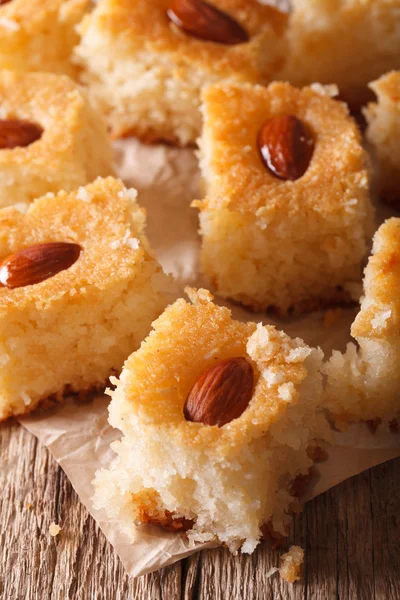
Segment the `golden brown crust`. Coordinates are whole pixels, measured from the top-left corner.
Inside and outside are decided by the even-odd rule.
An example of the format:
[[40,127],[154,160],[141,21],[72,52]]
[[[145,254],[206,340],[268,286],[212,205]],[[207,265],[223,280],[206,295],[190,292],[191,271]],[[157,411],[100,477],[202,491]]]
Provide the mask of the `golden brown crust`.
[[[361,137],[346,105],[316,91],[310,87],[301,90],[284,83],[272,83],[267,88],[248,84],[221,84],[207,88],[203,94],[206,127],[212,138],[210,168],[214,176],[208,184],[208,197],[199,204],[201,209],[214,208],[226,208],[254,214],[260,208],[267,221],[278,210],[284,210],[287,215],[316,210],[329,214],[344,209],[345,203],[361,193],[368,197],[368,175],[365,154],[361,145]],[[315,149],[309,168],[298,181],[282,181],[271,175],[262,164],[256,142],[259,129],[267,119],[280,114],[290,114],[296,116],[308,126],[315,138]]]
[[[14,289],[0,288],[0,315],[10,315],[15,311],[20,311],[34,303],[39,310],[61,300],[66,295],[72,295],[81,290],[85,293],[87,288],[94,286],[99,289],[103,289],[117,282],[131,277],[138,264],[144,261],[153,260],[145,249],[147,245],[142,236],[144,213],[124,195],[124,186],[120,180],[109,178],[97,180],[84,188],[83,196],[80,190],[70,194],[61,191],[57,196],[46,196],[33,202],[24,215],[12,207],[0,210],[0,259],[4,258],[20,249],[34,244],[55,241],[63,241],[79,243],[82,249],[79,259],[73,266],[38,284]],[[140,243],[135,250],[123,241],[128,231],[128,237],[132,237],[132,232],[127,228],[129,223],[135,221]],[[110,246],[114,241],[118,247]]]
[[[200,289],[195,305],[191,305],[180,299],[166,309],[162,315],[153,323],[153,330],[141,346],[140,350],[129,357],[125,364],[123,378],[117,390],[120,401],[118,410],[129,415],[140,412],[141,418],[169,429],[171,435],[193,447],[215,445],[217,453],[233,453],[249,440],[265,434],[268,428],[286,412],[291,403],[296,404],[299,396],[298,387],[308,374],[302,360],[290,361],[289,354],[292,349],[296,354],[297,342],[272,327],[257,327],[255,323],[243,323],[233,320],[228,308],[215,306],[206,295],[202,301]],[[244,413],[224,427],[205,427],[200,423],[189,422],[184,419],[183,408],[186,397],[200,375],[217,360],[244,356],[253,366],[255,378],[255,388],[252,400]],[[265,370],[272,372],[279,371],[279,383],[269,384],[262,374]],[[308,356],[311,351],[305,346],[301,346],[300,355]],[[180,344],[171,349],[170,338],[180,339]],[[284,397],[285,382],[290,386],[289,398]],[[157,381],[157,387],[149,391],[149,381]]]
[[[348,291],[340,290],[329,290],[329,298],[323,298],[320,297],[297,302],[287,309],[285,308],[264,303],[258,303],[245,296],[235,298],[233,302],[242,305],[252,312],[256,313],[265,312],[276,315],[283,318],[288,316],[288,314],[293,315],[314,312],[335,307],[347,307],[356,305],[356,301],[351,296]],[[218,289],[215,284],[213,288],[218,294]]]
[[113,175],[113,159],[112,148],[107,135],[106,128],[100,117],[91,107],[83,91],[75,85],[68,76],[45,73],[21,73],[0,69],[0,118],[27,121],[39,126],[44,130],[41,138],[28,146],[0,150],[0,207],[20,202],[29,202],[51,191],[58,192],[61,188],[69,191],[92,181],[98,176]]
[[[9,163],[22,166],[32,164],[40,164],[44,166],[52,163],[54,170],[58,166],[57,161],[62,159],[64,152],[72,152],[77,131],[81,126],[82,115],[85,110],[86,98],[69,77],[44,73],[26,73],[22,76],[14,72],[6,70],[0,72],[0,101],[2,118],[15,118],[29,121],[38,124],[45,130],[39,141],[25,148],[16,148],[12,150],[0,150],[0,167]],[[67,159],[71,158],[68,154]]]
[[[194,38],[184,34],[168,21],[165,11],[169,8],[170,0],[139,0],[133,3],[129,0],[103,0],[92,14],[85,19],[81,28],[83,36],[93,22],[101,34],[117,45],[117,50],[127,56],[143,48],[159,53],[168,53],[176,58],[178,72],[180,63],[189,63],[226,77],[232,74],[242,73],[245,79],[256,80],[260,77],[259,53],[264,41],[275,36],[282,38],[286,29],[287,15],[270,6],[263,5],[256,0],[215,0],[213,4],[237,20],[246,30],[251,38],[249,42],[232,46],[227,46]],[[266,63],[266,77],[271,66]],[[280,68],[278,64],[273,66],[274,71]]]

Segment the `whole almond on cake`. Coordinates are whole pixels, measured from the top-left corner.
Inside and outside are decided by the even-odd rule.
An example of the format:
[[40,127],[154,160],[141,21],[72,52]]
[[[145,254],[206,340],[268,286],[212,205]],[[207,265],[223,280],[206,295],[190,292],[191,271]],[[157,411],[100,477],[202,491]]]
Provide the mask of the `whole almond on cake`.
[[82,249],[79,244],[68,242],[48,242],[46,243],[36,244],[22,248],[11,254],[0,263],[0,284],[5,287],[13,289],[39,283],[47,279],[72,266],[78,259]]

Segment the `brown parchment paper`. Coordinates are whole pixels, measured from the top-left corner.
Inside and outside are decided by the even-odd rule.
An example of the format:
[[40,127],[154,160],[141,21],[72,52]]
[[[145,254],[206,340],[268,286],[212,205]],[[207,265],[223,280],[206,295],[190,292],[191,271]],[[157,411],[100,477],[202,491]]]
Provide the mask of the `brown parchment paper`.
[[[37,413],[20,419],[21,424],[36,436],[50,451],[67,475],[80,498],[114,547],[129,574],[136,577],[172,563],[212,544],[194,544],[177,536],[149,526],[137,528],[135,542],[130,543],[118,520],[108,519],[103,511],[96,511],[92,504],[93,489],[91,483],[98,468],[108,466],[114,455],[108,445],[121,434],[109,426],[107,420],[108,396],[99,396],[84,405],[73,399],[49,411]],[[184,286],[188,284],[198,286],[204,284],[199,273],[198,262],[199,246],[197,212],[189,206],[192,199],[200,196],[198,191],[199,175],[194,151],[173,149],[165,146],[147,147],[134,140],[117,142],[115,149],[119,175],[129,185],[139,189],[139,203],[146,208],[148,216],[147,234],[159,260],[167,272],[173,273],[177,281],[176,296],[182,295]],[[400,455],[400,436],[379,430],[374,436],[365,425],[354,425],[346,433],[335,433],[334,445],[329,449],[329,459],[318,466],[318,479],[305,500],[314,497],[346,479],[370,467]],[[357,309],[338,310],[335,322],[330,327],[323,313],[317,313],[285,322],[253,314],[237,306],[230,306],[236,318],[243,320],[256,320],[275,324],[291,335],[302,337],[309,344],[322,347],[328,357],[332,349],[343,350],[349,339],[349,329]]]

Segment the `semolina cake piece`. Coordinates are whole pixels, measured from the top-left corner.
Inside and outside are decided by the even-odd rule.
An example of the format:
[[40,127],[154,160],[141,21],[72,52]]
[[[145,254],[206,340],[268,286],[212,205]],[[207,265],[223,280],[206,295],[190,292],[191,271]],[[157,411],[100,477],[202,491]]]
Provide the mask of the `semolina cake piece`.
[[262,82],[270,81],[283,64],[287,15],[270,6],[263,5],[256,0],[157,0],[102,0],[80,26],[81,41],[75,51],[75,58],[82,70],[82,81],[88,85],[91,97],[106,118],[113,135],[117,137],[133,134],[147,142],[164,140],[182,146],[194,143],[201,130],[200,91],[203,86],[222,80]]
[[0,209],[0,365],[0,420],[31,411],[43,400],[51,396],[60,401],[64,393],[89,391],[104,386],[111,374],[119,372],[127,356],[138,347],[150,329],[151,323],[165,308],[167,301],[163,290],[169,279],[149,252],[144,230],[145,214],[136,202],[136,190],[126,189],[118,179],[101,179],[70,194],[62,192],[55,196],[50,194],[33,202],[24,215],[13,207]]
[[377,186],[380,197],[386,201],[400,207],[400,71],[393,71],[386,74],[376,81],[372,82],[370,86],[377,96],[377,102],[371,103],[365,108],[364,113],[368,123],[367,138],[373,149],[377,165]]
[[289,22],[288,33],[289,56],[285,67],[278,77],[299,86],[307,85],[317,81],[324,84],[336,83],[340,90],[340,95],[355,109],[370,99],[372,95],[368,87],[369,82],[390,70],[400,68],[400,0],[292,0],[292,10]]
[[376,420],[392,421],[400,416],[400,229],[400,219],[391,218],[382,225],[375,234],[372,255],[365,270],[364,291],[360,310],[351,328],[351,334],[358,344],[349,343],[345,354],[335,351],[325,368],[327,379],[327,406],[337,424],[350,421],[369,420]]
[[71,76],[76,75],[76,67],[71,62],[72,49],[78,41],[78,35],[74,28],[91,6],[91,0],[28,0],[1,0],[0,5],[0,68],[24,71],[42,71],[67,74]]
[[104,508],[112,519],[117,517],[133,540],[135,525],[146,523],[159,526],[169,531],[184,533],[191,540],[199,542],[213,540],[226,545],[233,551],[252,552],[262,537],[268,532],[274,537],[286,535],[290,511],[298,506],[296,478],[308,473],[313,463],[311,448],[330,436],[327,421],[319,409],[322,386],[321,373],[322,351],[309,348],[301,339],[292,339],[273,327],[239,322],[232,319],[230,309],[214,305],[209,291],[188,289],[193,305],[180,298],[153,323],[153,330],[138,350],[127,359],[115,390],[109,390],[112,399],[109,408],[111,425],[122,430],[123,438],[111,445],[118,455],[108,469],[98,470],[95,481],[95,508]]
[[204,128],[200,142],[200,162],[206,198],[193,204],[200,209],[200,231],[202,238],[202,270],[219,296],[233,299],[256,311],[272,310],[284,315],[290,311],[303,312],[351,299],[349,290],[361,279],[361,262],[367,250],[367,241],[373,230],[373,212],[369,197],[369,180],[366,155],[361,145],[360,134],[345,105],[329,97],[330,90],[317,85],[298,90],[286,83],[273,83],[266,87],[249,84],[221,84],[209,87],[203,93]]
[[71,191],[94,180],[98,176],[113,175],[112,149],[102,117],[90,106],[85,94],[66,76],[41,73],[27,73],[23,75],[3,69],[0,73],[0,207],[18,203],[27,203],[49,192]]

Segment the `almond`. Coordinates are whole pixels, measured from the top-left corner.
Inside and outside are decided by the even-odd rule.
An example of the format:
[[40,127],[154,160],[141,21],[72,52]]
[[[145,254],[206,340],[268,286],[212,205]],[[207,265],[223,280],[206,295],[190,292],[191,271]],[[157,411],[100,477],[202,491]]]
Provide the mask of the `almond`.
[[35,284],[43,281],[72,266],[78,260],[81,250],[80,245],[74,243],[60,242],[53,242],[34,245],[23,249],[12,254],[2,261],[0,265],[0,284],[5,287],[12,289]]
[[187,421],[200,422],[207,425],[216,425],[220,427],[239,417],[247,407],[252,397],[254,385],[254,375],[252,365],[244,357],[236,357],[217,362],[202,373],[190,391],[184,406],[184,415]]
[[284,180],[297,180],[305,173],[309,166],[314,150],[314,141],[312,136],[301,120],[294,116],[290,115],[280,115],[272,118],[265,122],[259,130],[258,139],[258,146],[262,160],[270,172],[277,177]]
[[238,23],[229,15],[221,11],[212,5],[202,0],[174,0],[167,11],[168,18],[179,28],[193,37],[222,44],[231,45],[240,44],[249,40],[249,36],[242,26]]
[[43,133],[43,129],[36,124],[25,121],[11,119],[6,120],[0,120],[0,149],[12,149],[16,147],[25,147],[40,139]]

